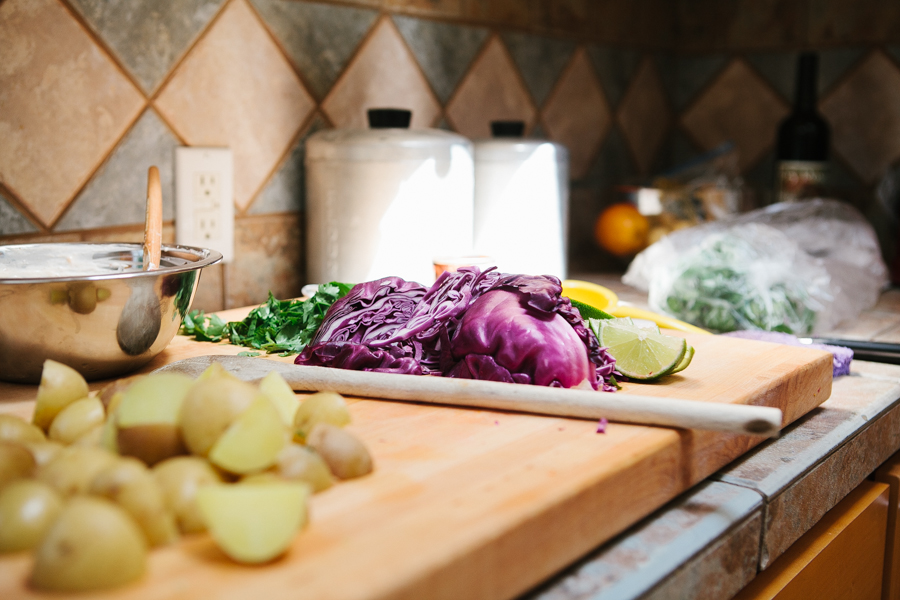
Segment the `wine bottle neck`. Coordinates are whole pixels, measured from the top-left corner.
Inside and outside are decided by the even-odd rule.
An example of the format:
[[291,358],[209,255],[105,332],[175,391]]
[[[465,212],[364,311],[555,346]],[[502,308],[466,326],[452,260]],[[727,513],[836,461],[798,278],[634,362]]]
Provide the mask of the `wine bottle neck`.
[[817,97],[817,82],[818,58],[816,54],[810,53],[802,53],[799,58],[798,64],[794,107],[796,112],[803,112],[814,111],[816,107]]

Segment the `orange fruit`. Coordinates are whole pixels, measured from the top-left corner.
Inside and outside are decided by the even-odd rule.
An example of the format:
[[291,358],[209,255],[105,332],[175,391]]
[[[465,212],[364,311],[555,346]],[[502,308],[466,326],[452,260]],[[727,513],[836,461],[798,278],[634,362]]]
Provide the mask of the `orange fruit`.
[[645,216],[641,215],[633,204],[621,202],[609,206],[601,212],[595,224],[594,232],[597,243],[603,248],[613,254],[621,257],[633,255],[648,246],[649,223]]

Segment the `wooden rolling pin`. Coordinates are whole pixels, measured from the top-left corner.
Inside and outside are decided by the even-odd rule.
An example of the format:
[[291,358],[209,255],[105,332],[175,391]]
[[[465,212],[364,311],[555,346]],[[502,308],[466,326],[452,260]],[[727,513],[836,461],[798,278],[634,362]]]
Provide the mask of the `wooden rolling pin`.
[[345,370],[325,367],[299,366],[259,358],[232,356],[199,356],[178,361],[160,368],[155,372],[180,372],[196,378],[213,362],[217,362],[242,380],[255,381],[274,371],[278,371],[295,391],[332,391],[351,396],[484,408],[588,419],[606,418],[612,421],[775,437],[781,428],[782,412],[777,408],[665,398],[485,381]]

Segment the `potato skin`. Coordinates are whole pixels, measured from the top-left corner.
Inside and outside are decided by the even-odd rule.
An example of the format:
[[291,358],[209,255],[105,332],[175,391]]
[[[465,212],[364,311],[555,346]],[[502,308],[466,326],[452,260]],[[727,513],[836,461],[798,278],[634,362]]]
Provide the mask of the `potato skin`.
[[181,408],[180,422],[182,435],[185,445],[191,453],[200,456],[207,456],[211,448],[237,417],[246,410],[260,393],[256,387],[239,380],[228,377],[209,377],[195,383],[186,396]]
[[8,442],[0,442],[0,490],[7,484],[17,479],[30,477],[36,469],[36,462],[33,455],[26,447],[16,444]]
[[0,414],[0,441],[6,441],[16,443],[36,443],[46,441],[46,437],[41,429],[34,425],[12,414]]
[[179,426],[161,423],[154,423],[117,429],[116,445],[119,452],[123,455],[136,457],[148,465],[152,466],[165,459],[187,453]]
[[125,511],[108,500],[91,496],[78,496],[68,501],[36,550],[34,567],[29,580],[30,585],[39,590],[68,592],[101,590],[117,587],[138,579],[146,571],[147,545],[138,526]]
[[63,503],[61,496],[51,486],[32,479],[21,479],[11,483],[0,491],[0,553],[31,549],[38,544],[61,510]]
[[196,533],[205,531],[206,527],[196,502],[197,491],[203,486],[222,483],[223,479],[205,458],[193,456],[181,456],[164,460],[153,467],[152,472],[158,483],[169,507],[174,511],[179,528],[182,533]]
[[365,445],[355,436],[349,432],[339,427],[325,423],[320,423],[312,429],[306,444],[314,449],[325,461],[334,475],[341,479],[355,478],[370,473],[373,469],[373,462]]

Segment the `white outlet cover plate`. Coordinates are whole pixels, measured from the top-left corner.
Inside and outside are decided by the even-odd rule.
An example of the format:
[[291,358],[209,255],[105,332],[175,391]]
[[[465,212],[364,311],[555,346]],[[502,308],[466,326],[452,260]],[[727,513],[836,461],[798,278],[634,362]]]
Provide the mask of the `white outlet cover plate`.
[[234,250],[233,156],[230,148],[192,147],[177,147],[175,155],[176,169],[176,217],[175,224],[176,244],[214,249],[222,253],[224,262],[233,260]]

